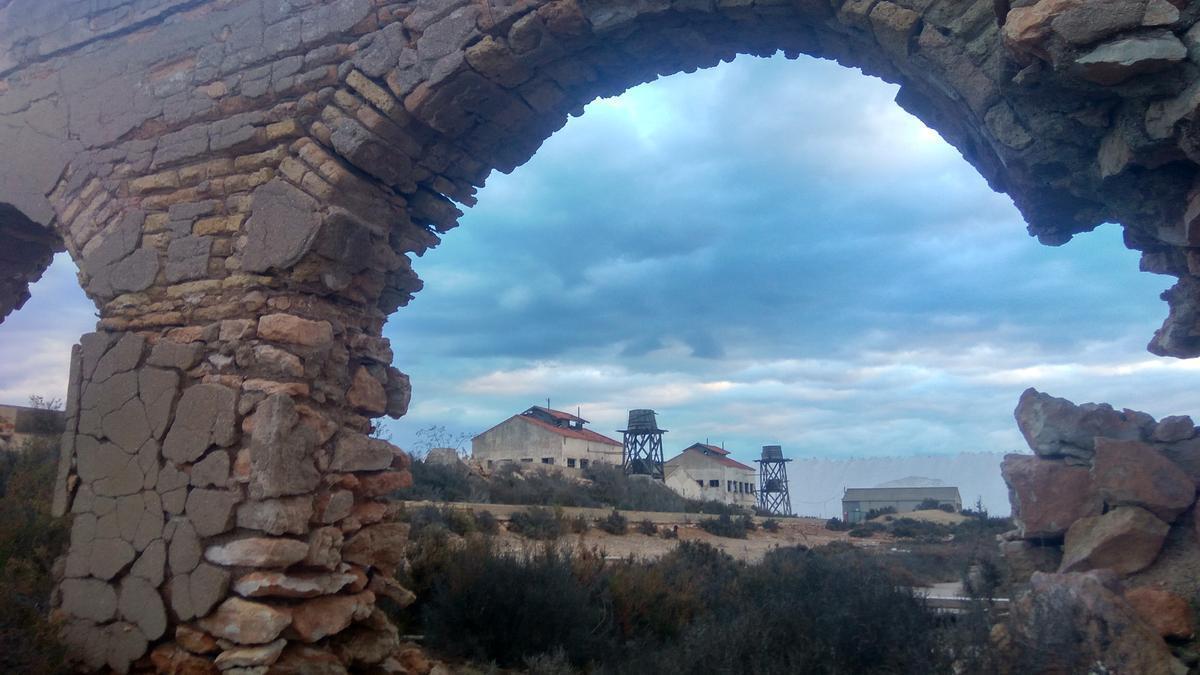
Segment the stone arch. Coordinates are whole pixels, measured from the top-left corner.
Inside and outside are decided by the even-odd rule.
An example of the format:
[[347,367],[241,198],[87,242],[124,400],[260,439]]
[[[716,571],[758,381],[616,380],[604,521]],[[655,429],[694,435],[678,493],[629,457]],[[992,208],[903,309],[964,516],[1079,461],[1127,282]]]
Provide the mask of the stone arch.
[[[152,649],[157,669],[214,667],[190,642],[199,630],[237,642],[269,645],[253,654],[231,646],[220,659],[334,660],[352,668],[382,659],[397,636],[373,604],[378,593],[408,599],[391,577],[406,533],[381,497],[411,479],[403,451],[367,437],[372,416],[405,414],[410,388],[380,331],[387,316],[422,287],[409,258],[437,245],[492,170],[512,171],[587,101],[665,74],[710,66],[739,54],[803,53],[833,59],[902,85],[897,102],[953,143],[993,186],[1010,194],[1041,241],[1056,245],[1109,219],[1123,224],[1128,244],[1144,252],[1142,268],[1181,279],[1166,296],[1172,312],[1150,346],[1157,354],[1200,355],[1195,306],[1200,290],[1193,246],[1200,245],[1194,117],[1200,99],[1194,25],[1200,6],[1163,0],[1128,0],[1115,12],[1100,0],[998,2],[947,0],[173,0],[101,8],[86,0],[12,0],[0,5],[0,132],[25,138],[38,168],[32,187],[102,313],[98,329],[76,348],[55,509],[76,514],[60,594],[71,644],[86,665],[125,670]],[[5,155],[0,176],[20,175],[22,159]]]

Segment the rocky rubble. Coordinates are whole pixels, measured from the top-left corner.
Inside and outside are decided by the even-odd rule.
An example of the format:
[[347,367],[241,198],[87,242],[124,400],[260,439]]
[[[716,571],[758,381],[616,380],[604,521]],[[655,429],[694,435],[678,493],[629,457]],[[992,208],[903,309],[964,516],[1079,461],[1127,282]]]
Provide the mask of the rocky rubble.
[[1034,455],[1007,455],[1001,469],[1008,486],[1017,530],[1000,546],[1017,578],[1031,580],[1030,588],[1013,608],[1013,632],[1003,638],[1020,642],[1026,653],[1051,652],[1078,660],[1074,664],[1057,664],[1068,669],[1097,661],[1116,672],[1187,672],[1187,668],[1172,658],[1161,638],[1191,638],[1194,616],[1187,599],[1200,595],[1195,555],[1200,544],[1195,515],[1198,480],[1192,471],[1200,446],[1194,443],[1199,431],[1188,417],[1169,417],[1159,422],[1144,413],[1094,404],[1080,405],[1030,389],[1023,393],[1014,415]]

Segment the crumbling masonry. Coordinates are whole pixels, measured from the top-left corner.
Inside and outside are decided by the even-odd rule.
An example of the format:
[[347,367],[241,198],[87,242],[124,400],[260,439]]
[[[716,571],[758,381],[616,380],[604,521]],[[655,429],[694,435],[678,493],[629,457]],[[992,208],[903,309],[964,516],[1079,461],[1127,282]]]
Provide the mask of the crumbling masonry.
[[1200,355],[1200,125],[1200,29],[1194,29],[1200,4],[1172,0],[865,0],[0,0],[0,317],[20,306],[55,250],[69,250],[101,320],[75,351],[56,507],[75,518],[60,596],[72,647],[85,666],[128,670],[135,662],[173,673],[270,666],[272,672],[359,669],[385,661],[397,637],[374,603],[381,593],[408,600],[391,579],[406,534],[380,497],[411,480],[402,451],[368,437],[372,416],[405,414],[410,388],[380,332],[385,319],[421,287],[409,261],[439,242],[492,170],[511,171],[589,100],[670,73],[708,67],[743,53],[829,57],[901,85],[898,103],[952,142],[995,188],[1011,195],[1039,239],[1054,246],[1107,220],[1123,224],[1129,246],[1143,251],[1143,269],[1180,279],[1165,296],[1171,313],[1149,346],[1155,353],[1184,357]]

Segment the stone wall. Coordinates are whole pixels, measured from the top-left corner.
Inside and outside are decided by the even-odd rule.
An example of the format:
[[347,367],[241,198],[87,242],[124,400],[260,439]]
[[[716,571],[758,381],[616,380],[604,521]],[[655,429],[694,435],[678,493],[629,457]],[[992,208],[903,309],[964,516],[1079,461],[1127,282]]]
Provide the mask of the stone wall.
[[[1093,621],[1127,626],[1131,642],[1107,645],[1102,634],[1088,634],[1086,648],[1080,644],[1069,647],[1125,672],[1158,672],[1171,657],[1158,638],[1191,639],[1196,621],[1191,603],[1200,597],[1200,523],[1196,511],[1197,488],[1200,483],[1200,431],[1187,416],[1168,417],[1158,421],[1146,413],[1090,403],[1079,405],[1029,389],[1022,396],[1014,415],[1033,455],[1007,455],[1002,465],[1017,528],[1000,546],[1018,581],[1032,581],[1033,589],[1017,606],[1015,625],[1030,636],[1046,628],[1045,612],[1076,613],[1075,619],[1060,621],[1056,630],[1077,629],[1085,633]],[[1148,671],[1129,660],[1136,652],[1137,658],[1166,659]],[[1130,654],[1115,654],[1128,646]]]
[[[410,389],[380,331],[387,317],[421,288],[410,261],[439,243],[492,170],[511,171],[590,100],[666,74],[711,66],[740,54],[808,54],[837,60],[902,85],[897,102],[951,141],[994,187],[1010,194],[1042,241],[1056,245],[1107,220],[1120,221],[1147,270],[1180,277],[1166,297],[1172,312],[1150,347],[1159,354],[1200,355],[1200,279],[1195,114],[1200,101],[1198,4],[1160,0],[904,0],[0,0],[0,303],[0,316],[17,306],[55,248],[69,250],[101,318],[76,355],[57,507],[75,516],[61,599],[77,655],[124,671],[148,653],[164,671],[275,662],[276,672],[319,652],[333,671],[384,658],[395,636],[373,605],[374,593],[405,594],[388,580],[403,531],[378,497],[408,480],[403,452],[367,438],[373,416],[404,414]],[[1171,511],[1143,509],[1160,523]]]

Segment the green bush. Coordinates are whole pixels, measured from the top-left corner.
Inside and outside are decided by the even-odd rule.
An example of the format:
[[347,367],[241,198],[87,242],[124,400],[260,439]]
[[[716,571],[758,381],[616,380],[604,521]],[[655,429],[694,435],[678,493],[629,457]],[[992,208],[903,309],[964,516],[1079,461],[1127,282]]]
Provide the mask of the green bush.
[[491,511],[483,510],[474,513],[476,528],[481,532],[487,535],[496,535],[499,531],[499,521]]
[[591,529],[591,523],[589,519],[583,515],[579,515],[572,519],[571,519],[569,523],[571,531],[576,534],[585,534]]
[[564,534],[565,526],[561,514],[553,510],[541,507],[531,507],[525,510],[513,513],[510,519],[508,530],[528,538],[536,540],[554,540],[559,538]]
[[658,527],[653,522],[648,519],[645,519],[638,524],[638,530],[642,535],[653,536],[658,533]]
[[849,536],[857,538],[871,538],[875,533],[875,531],[869,528],[863,527],[856,527],[848,532]]
[[703,519],[698,523],[699,527],[707,532],[716,536],[731,538],[745,539],[747,535],[746,522],[745,524],[746,516],[735,520],[727,514],[722,514],[716,518]]
[[897,513],[896,508],[889,506],[877,509],[870,509],[866,514],[864,520],[872,520],[882,515],[895,514]]
[[414,551],[413,576],[421,625],[406,628],[424,633],[428,646],[440,654],[540,673],[634,673],[650,675],[728,673],[780,674],[949,673],[949,666],[934,616],[871,557],[851,547],[828,547],[811,551],[798,547],[773,550],[758,564],[743,564],[709,545],[685,541],[656,562],[608,561],[586,552],[575,558],[551,548],[519,555],[500,551],[485,539],[473,539],[452,553],[436,541],[434,551]]
[[607,517],[597,522],[597,527],[606,532],[613,535],[623,535],[627,533],[628,529],[628,519],[616,510],[614,509]]
[[836,517],[828,519],[825,525],[825,529],[832,531],[846,531],[853,528],[850,524]]
[[49,514],[57,465],[57,444],[48,438],[27,442],[22,450],[0,452],[0,485],[4,495],[0,499],[0,672],[36,675],[64,672],[63,661],[64,651],[57,637],[57,627],[47,619],[53,579],[51,569],[54,561],[65,549],[68,533],[66,520],[52,518]]
[[779,531],[781,527],[779,522],[773,518],[770,518],[763,522],[762,526],[764,530],[770,532],[774,533]]

